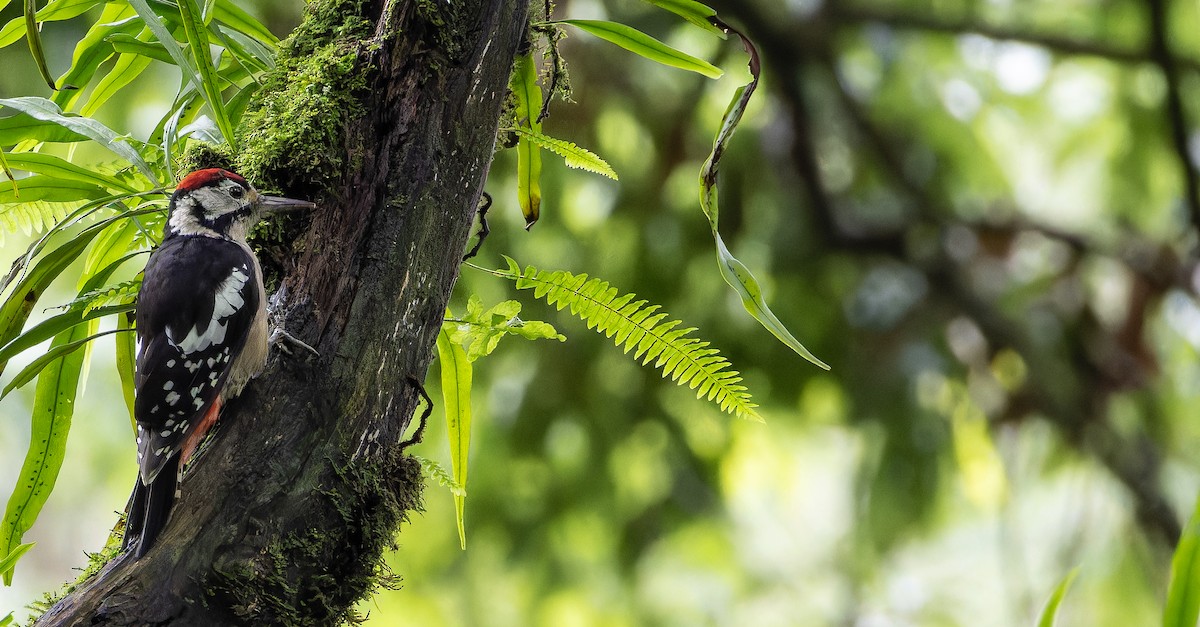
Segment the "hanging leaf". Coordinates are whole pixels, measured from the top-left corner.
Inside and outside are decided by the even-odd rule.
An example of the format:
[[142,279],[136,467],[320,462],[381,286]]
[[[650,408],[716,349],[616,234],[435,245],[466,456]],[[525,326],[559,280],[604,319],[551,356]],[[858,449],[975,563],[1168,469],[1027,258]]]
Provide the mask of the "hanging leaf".
[[676,14],[682,17],[689,22],[712,33],[717,35],[723,39],[727,39],[727,33],[713,24],[710,19],[717,15],[715,10],[699,2],[692,0],[644,0],[644,1]]
[[723,73],[720,69],[703,60],[678,50],[631,27],[611,21],[570,19],[551,22],[555,24],[565,24],[570,25],[657,63],[698,73],[712,79],[720,78]]
[[[470,398],[472,382],[472,367],[462,347],[452,341],[444,325],[438,334],[437,345],[444,405],[445,409],[454,483],[463,491],[454,495],[457,524],[461,550],[466,550],[466,541],[464,517],[468,462],[471,430],[471,407]],[[447,317],[452,317],[448,310]]]
[[[24,15],[26,30],[26,37],[31,54],[43,79],[52,90],[57,90],[54,79],[50,72],[42,44],[40,31],[37,24],[36,10],[36,0],[24,0]],[[76,88],[69,86],[63,88],[72,89]]]
[[528,140],[539,147],[555,153],[564,158],[565,164],[569,167],[580,169],[603,175],[617,181],[618,176],[608,163],[593,153],[570,142],[554,138],[519,127],[514,127],[507,130],[517,134],[521,139]]
[[1162,623],[1163,627],[1195,627],[1200,616],[1200,499],[1198,499],[1195,510],[1183,531],[1172,559],[1166,602]]
[[[125,403],[129,414],[131,427],[131,435],[136,435],[135,400],[135,356],[136,334],[129,332],[114,334],[115,348],[115,361]],[[117,313],[117,330],[128,331],[133,330],[134,310],[131,302],[128,312]],[[107,308],[92,311],[105,311]]]
[[738,35],[749,56],[749,67],[752,79],[748,84],[737,89],[731,102],[724,115],[711,152],[701,170],[699,181],[701,209],[709,221],[710,229],[716,244],[719,269],[723,280],[735,290],[748,313],[779,340],[798,354],[819,367],[828,370],[829,366],[814,355],[793,336],[767,305],[760,285],[748,268],[730,253],[718,231],[719,215],[717,181],[720,160],[758,84],[761,69],[757,51],[749,39],[717,20],[717,24],[722,28]]
[[[539,218],[541,198],[540,183],[541,168],[540,149],[529,139],[523,137],[518,140],[517,148],[518,160],[517,168],[519,204],[526,221],[526,229],[530,229]],[[515,96],[516,104],[515,116],[518,122],[524,122],[532,132],[540,133],[542,125],[536,120],[542,105],[542,92],[537,80],[537,73],[532,53],[517,58],[516,67],[511,79],[510,89]]]
[[[31,528],[54,486],[65,455],[66,442],[75,405],[76,392],[83,363],[83,353],[74,352],[87,340],[88,324],[82,324],[56,337],[50,350],[57,356],[38,369],[41,373],[34,398],[30,446],[6,508],[4,519],[0,526],[0,552],[11,552],[20,544],[24,533]],[[4,574],[5,585],[11,585],[12,571]]]
[[825,370],[830,370],[829,366],[813,354],[796,339],[770,309],[763,298],[762,290],[754,276],[744,264],[730,254],[719,234],[714,233],[717,242],[719,267],[722,277],[738,294],[745,309],[780,341],[810,362]]

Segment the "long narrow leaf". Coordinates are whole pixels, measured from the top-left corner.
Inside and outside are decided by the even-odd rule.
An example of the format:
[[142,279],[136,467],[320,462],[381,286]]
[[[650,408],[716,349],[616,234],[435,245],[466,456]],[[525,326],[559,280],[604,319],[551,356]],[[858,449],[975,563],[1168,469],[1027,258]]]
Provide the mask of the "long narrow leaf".
[[745,309],[765,328],[783,343],[810,362],[825,370],[830,370],[829,366],[813,354],[796,339],[770,309],[764,299],[760,285],[747,267],[729,252],[719,234],[714,233],[717,242],[719,267],[722,278],[737,292]]
[[[541,199],[540,182],[541,168],[540,149],[529,139],[523,137],[518,140],[517,148],[518,160],[518,197],[520,206],[526,221],[526,230],[539,220]],[[537,72],[532,54],[528,54],[517,58],[516,67],[511,79],[510,89],[515,96],[516,104],[515,115],[518,121],[528,125],[533,132],[540,133],[541,125],[537,120],[542,104],[542,97],[541,89],[537,81]]]
[[214,25],[209,29],[218,36],[228,51],[234,55],[238,62],[256,71],[267,71],[275,68],[275,51],[261,42],[233,29]]
[[[49,351],[34,360],[19,372],[0,393],[1,400],[14,390],[22,387],[44,372],[52,372],[47,369],[58,361],[71,356],[94,340],[111,334],[129,332],[129,330],[116,329],[88,335],[78,339],[74,339],[74,335],[79,333],[78,329],[86,329],[90,324],[82,324],[63,334],[72,336],[71,340],[60,344],[55,342]],[[79,361],[81,368],[83,362],[81,354]],[[78,382],[78,372],[74,378]]]
[[145,41],[135,36],[122,33],[118,33],[108,37],[106,41],[112,45],[114,50],[119,53],[139,55],[154,60],[173,65],[174,61],[166,50],[160,43]]
[[[73,414],[80,373],[83,363],[83,354],[74,352],[81,343],[87,341],[88,324],[83,324],[59,335],[52,344],[51,352],[58,356],[38,369],[41,373],[34,398],[30,446],[6,508],[4,520],[0,525],[0,552],[10,552],[21,543],[24,534],[32,527],[54,486],[65,455],[66,442]],[[5,574],[5,584],[11,583],[11,572]],[[74,347],[68,351],[61,350],[66,346]]]
[[[129,0],[130,4],[154,34],[180,69],[185,79],[193,84],[204,96],[206,102],[215,114],[219,111],[223,113],[224,109],[218,93],[214,96],[205,85],[206,79],[197,64],[204,65],[207,58],[207,65],[211,67],[211,60],[207,46],[194,62],[188,59],[174,37],[163,22],[161,17],[152,10],[145,0]],[[186,30],[190,21],[186,17],[180,16]],[[233,138],[225,137],[232,145]],[[195,51],[194,43],[189,41]],[[181,7],[176,8],[182,11]]]
[[[36,13],[36,22],[42,22],[59,21],[73,18],[82,14],[92,7],[102,3],[106,0],[53,0]],[[23,38],[26,33],[26,24],[25,17],[11,19],[0,31],[0,49],[12,44]],[[7,0],[0,2],[0,10],[8,4]]]
[[[69,68],[59,79],[59,84],[85,85],[90,83],[98,70],[115,53],[107,40],[110,35],[120,33],[134,34],[142,29],[131,8],[124,4],[113,3],[105,6],[99,19],[89,27],[88,31],[77,43],[72,53],[72,60]],[[77,90],[55,92],[50,99],[61,109],[67,112],[75,107],[84,92]]]
[[85,313],[82,309],[65,312],[42,321],[0,348],[0,373],[4,369],[10,359],[16,355],[45,341],[79,324],[111,315],[117,315],[118,320],[124,317],[120,314],[133,311],[135,306],[130,303],[121,305],[111,305],[90,310]]
[[20,114],[11,116],[0,117],[0,146],[8,146],[27,141],[33,142],[64,143],[87,141],[88,137],[54,123],[36,119],[26,114]]
[[280,40],[260,22],[231,0],[217,0],[213,6],[212,16],[215,20],[248,37],[253,39],[263,45],[273,49]]
[[727,34],[711,22],[709,18],[716,17],[716,11],[709,7],[694,0],[644,0],[644,1],[679,15],[689,22],[712,33],[717,35],[723,39],[727,38]]
[[26,28],[26,37],[29,49],[37,67],[43,79],[52,91],[57,89],[54,79],[51,74],[46,60],[36,17],[36,0],[24,0],[24,16]]
[[[101,81],[95,86],[86,104],[81,110],[82,115],[90,116],[117,93],[135,79],[145,70],[149,67],[151,59],[138,54],[123,53],[118,55],[117,59],[113,66]],[[133,39],[140,41],[148,38],[151,34],[147,28]],[[114,52],[117,46],[113,44]]]
[[[452,342],[447,329],[443,326],[438,335],[437,346],[441,375],[441,384],[446,415],[454,483],[463,491],[454,495],[456,517],[461,549],[466,549],[464,514],[471,426],[471,407],[470,398],[472,382],[472,367],[461,345]],[[447,318],[453,317],[447,312]]]
[[19,335],[30,314],[50,283],[81,255],[94,238],[100,233],[103,227],[95,225],[83,231],[66,243],[45,256],[18,282],[0,308],[0,345],[6,345]]
[[226,112],[216,68],[213,63],[210,48],[207,29],[203,21],[201,12],[193,0],[177,0],[187,39],[195,65],[199,72],[199,85],[212,112],[219,128],[227,143],[236,151],[234,131]]
[[[18,560],[33,547],[37,543],[25,543],[17,546],[7,553],[3,559],[0,559],[0,573],[3,573],[6,585],[10,585],[13,570]],[[11,612],[7,617],[11,623]]]
[[1040,615],[1037,623],[1038,627],[1054,627],[1057,616],[1058,610],[1071,584],[1079,572],[1079,567],[1075,567],[1064,577],[1056,587],[1043,609]]
[[740,33],[717,20],[718,27],[737,34],[749,56],[749,67],[752,78],[748,84],[737,89],[731,102],[725,113],[711,152],[701,170],[699,181],[701,209],[709,221],[710,229],[716,245],[719,270],[723,279],[736,291],[746,311],[779,340],[798,354],[819,367],[828,370],[829,366],[814,355],[795,338],[767,305],[760,285],[748,268],[730,253],[718,231],[719,215],[717,181],[720,160],[758,84],[761,68],[757,51],[752,42]]
[[139,191],[128,183],[114,177],[106,175],[93,168],[85,168],[55,156],[43,153],[27,153],[13,153],[10,157],[10,164],[17,169],[32,173],[44,175],[59,180],[69,180],[120,192],[135,193]]
[[11,182],[14,196],[19,198],[19,188],[8,161],[3,150],[0,150],[0,170],[2,170],[6,179]]
[[720,69],[705,61],[678,50],[631,27],[611,21],[570,19],[557,21],[552,23],[570,25],[652,61],[665,65],[698,73],[712,79],[720,78],[723,73]]
[[[134,365],[135,361],[135,343],[136,337],[134,333],[119,333],[114,335],[115,347],[115,360],[122,391],[122,395],[128,410],[131,423],[131,435],[136,435],[136,424],[134,411],[135,393]],[[117,330],[133,330],[133,305],[129,304],[129,312],[117,313]]]
[[37,119],[57,124],[67,129],[85,136],[95,141],[126,161],[138,167],[156,187],[161,185],[153,170],[137,151],[119,135],[99,122],[90,118],[65,113],[51,101],[35,97],[0,98],[0,105],[14,109]]
[[1172,559],[1166,602],[1162,623],[1163,627],[1195,627],[1200,616],[1200,499],[1198,499],[1193,513],[1184,529]]

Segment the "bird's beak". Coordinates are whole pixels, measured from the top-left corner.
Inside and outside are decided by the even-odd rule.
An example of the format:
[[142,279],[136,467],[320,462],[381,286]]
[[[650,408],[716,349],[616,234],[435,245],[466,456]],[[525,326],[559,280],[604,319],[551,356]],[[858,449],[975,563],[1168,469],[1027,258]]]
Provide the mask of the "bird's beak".
[[283,197],[264,195],[259,194],[256,200],[256,204],[259,210],[264,213],[274,213],[303,210],[310,210],[316,208],[315,204],[311,202]]

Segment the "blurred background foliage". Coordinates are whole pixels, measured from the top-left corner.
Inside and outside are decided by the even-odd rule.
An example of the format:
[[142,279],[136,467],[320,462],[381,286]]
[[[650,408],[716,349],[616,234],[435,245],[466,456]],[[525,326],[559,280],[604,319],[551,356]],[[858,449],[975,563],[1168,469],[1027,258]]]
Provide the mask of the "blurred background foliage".
[[[694,182],[731,93],[746,80],[742,51],[636,0],[562,0],[555,16],[621,20],[726,69],[719,82],[653,64],[575,32],[564,43],[575,103],[554,102],[544,131],[594,150],[621,174],[619,184],[545,159],[542,219],[529,233],[517,208],[514,154],[498,153],[487,187],[497,202],[479,264],[502,267],[501,252],[542,268],[591,273],[658,303],[712,340],[744,375],[767,423],[737,421],[633,364],[606,340],[495,278],[466,268],[453,305],[459,311],[473,292],[489,304],[511,297],[524,301],[523,318],[548,320],[569,338],[565,344],[510,341],[476,367],[466,551],[459,551],[450,492],[430,484],[424,513],[402,528],[391,563],[404,586],[361,604],[370,625],[1010,625],[1030,623],[1059,579],[1077,564],[1081,571],[1059,614],[1063,625],[1152,625],[1161,614],[1171,551],[1200,488],[1200,425],[1192,414],[1200,389],[1200,276],[1196,267],[1200,206],[1195,163],[1200,154],[1200,4],[1192,0],[714,0],[708,4],[761,45],[764,82],[722,164],[722,232],[732,251],[756,272],[776,313],[833,371],[824,372],[803,361],[750,319],[718,274]],[[67,579],[108,536],[136,473],[134,446],[108,349],[100,345],[75,421],[59,486],[27,540],[39,541],[0,603],[16,610]],[[170,104],[178,70],[157,64],[95,117],[143,138]],[[0,406],[0,485],[11,485],[28,440],[28,395],[15,394]],[[26,49],[0,49],[0,97],[48,94]],[[45,24],[46,51],[52,71],[62,71],[87,21]],[[302,4],[258,1],[247,6],[280,36],[297,24]],[[416,453],[450,466],[443,428],[435,422]],[[29,241],[12,235],[0,253],[13,259]],[[0,22],[20,16],[20,6],[8,6]]]

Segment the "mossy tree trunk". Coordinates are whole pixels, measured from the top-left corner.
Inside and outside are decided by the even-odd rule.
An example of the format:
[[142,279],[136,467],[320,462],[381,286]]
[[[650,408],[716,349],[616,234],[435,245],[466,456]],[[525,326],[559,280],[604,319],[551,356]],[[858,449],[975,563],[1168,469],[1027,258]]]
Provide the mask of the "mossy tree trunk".
[[488,170],[513,58],[526,30],[527,0],[321,0],[308,7],[304,24],[281,48],[280,64],[243,139],[246,152],[234,162],[251,179],[321,203],[296,245],[295,264],[280,274],[274,312],[292,334],[316,347],[321,357],[306,361],[274,356],[266,372],[226,409],[217,436],[185,476],[182,496],[155,547],[138,562],[122,555],[66,596],[37,622],[42,625],[112,625],[333,624],[343,621],[382,576],[382,560],[405,517],[418,504],[421,477],[413,462],[401,454],[401,440],[420,401],[411,380],[423,381]]

